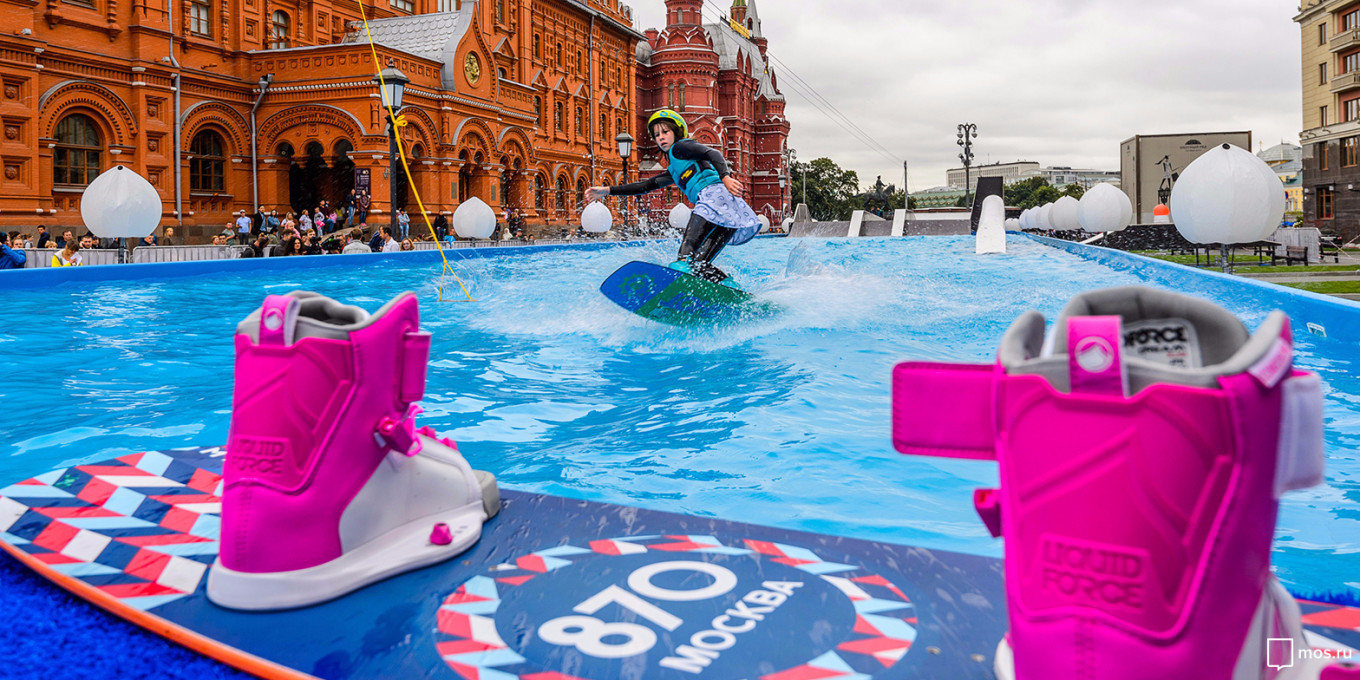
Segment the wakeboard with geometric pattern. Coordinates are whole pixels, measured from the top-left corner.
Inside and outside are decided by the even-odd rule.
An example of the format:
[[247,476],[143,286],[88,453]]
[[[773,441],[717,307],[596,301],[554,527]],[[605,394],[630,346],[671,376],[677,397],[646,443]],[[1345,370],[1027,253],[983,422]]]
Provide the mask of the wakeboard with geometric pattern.
[[[0,547],[63,588],[129,621],[240,669],[267,678],[360,678],[425,677],[476,680],[612,680],[617,678],[791,680],[909,678],[991,678],[995,646],[1006,630],[1001,562],[987,558],[504,490],[502,511],[486,523],[479,543],[454,559],[379,582],[332,601],[300,609],[261,613],[221,609],[205,597],[206,576],[218,552],[222,447],[139,453],[54,471],[0,489]],[[1309,632],[1360,647],[1360,610],[1304,601]]]

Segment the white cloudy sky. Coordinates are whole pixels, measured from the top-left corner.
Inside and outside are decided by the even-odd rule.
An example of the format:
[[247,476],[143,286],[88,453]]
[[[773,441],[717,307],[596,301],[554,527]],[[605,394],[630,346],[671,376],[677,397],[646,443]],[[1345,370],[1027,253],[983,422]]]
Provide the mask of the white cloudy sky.
[[[757,0],[760,13],[778,73],[792,127],[790,143],[802,161],[824,156],[857,173],[866,187],[880,174],[886,183],[902,184],[902,165],[867,147],[800,96],[790,82],[790,69],[896,158],[910,161],[912,191],[944,184],[946,169],[959,166],[956,127],[964,121],[978,124],[974,164],[1022,159],[1052,165],[1118,170],[1119,143],[1136,134],[1250,130],[1267,148],[1284,140],[1296,143],[1301,126],[1300,28],[1292,20],[1298,4],[1291,0],[1033,0],[1018,3],[998,0]],[[664,26],[663,0],[631,0],[638,29]],[[706,0],[705,13],[710,23],[732,0]]]

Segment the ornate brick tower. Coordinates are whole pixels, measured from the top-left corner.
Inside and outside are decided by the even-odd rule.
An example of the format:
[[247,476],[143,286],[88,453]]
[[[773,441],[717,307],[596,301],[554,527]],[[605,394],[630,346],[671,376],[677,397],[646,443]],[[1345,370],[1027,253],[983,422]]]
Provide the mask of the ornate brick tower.
[[[703,0],[666,0],[668,26],[661,30],[648,29],[647,42],[638,44],[638,122],[641,177],[663,171],[659,149],[650,140],[645,121],[657,110],[670,107],[685,117],[693,139],[722,151],[733,172],[746,188],[743,197],[757,211],[777,223],[791,208],[787,176],[786,142],[790,126],[784,115],[785,102],[767,58],[768,43],[763,35],[754,0],[735,0],[724,22],[703,24]],[[650,195],[643,204],[659,217],[681,199],[678,190]]]

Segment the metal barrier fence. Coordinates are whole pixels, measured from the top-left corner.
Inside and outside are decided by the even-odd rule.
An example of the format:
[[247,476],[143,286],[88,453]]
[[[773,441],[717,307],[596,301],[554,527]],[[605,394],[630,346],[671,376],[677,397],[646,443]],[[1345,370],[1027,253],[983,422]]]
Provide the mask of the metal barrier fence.
[[[135,247],[128,261],[134,263],[161,263],[236,259],[248,246],[233,245],[223,246],[202,245],[180,246],[143,246]],[[582,238],[578,239],[547,239],[530,241],[508,240],[447,241],[442,244],[445,249],[534,246],[578,244],[625,240],[620,239]],[[105,265],[118,263],[120,252],[116,249],[85,249],[80,252],[84,265]],[[61,249],[45,248],[41,249],[21,249],[27,257],[25,268],[50,268],[52,257]],[[415,241],[413,250],[422,251],[437,250],[434,241]],[[278,247],[273,245],[265,250],[265,256],[275,255]]]
[[[83,265],[101,265],[114,264],[118,262],[119,251],[115,249],[84,249],[79,252]],[[24,268],[44,268],[51,267],[51,262],[54,255],[63,249],[57,248],[21,249],[26,255],[26,260]]]
[[236,245],[222,246],[200,245],[190,246],[139,246],[133,252],[132,263],[174,262],[231,259],[239,257],[241,251],[249,247]]

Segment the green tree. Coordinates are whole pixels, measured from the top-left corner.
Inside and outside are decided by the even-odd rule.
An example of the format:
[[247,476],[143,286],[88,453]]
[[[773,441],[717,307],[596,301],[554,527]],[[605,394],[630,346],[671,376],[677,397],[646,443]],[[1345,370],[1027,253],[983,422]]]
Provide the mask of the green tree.
[[813,219],[824,221],[839,221],[848,220],[852,211],[861,208],[864,199],[860,193],[858,177],[855,171],[842,169],[833,161],[828,158],[819,158],[807,163],[795,163],[791,170],[794,203],[806,203]]
[[1063,188],[1062,195],[1065,196],[1070,196],[1077,199],[1081,199],[1087,189],[1083,185],[1075,183],[1070,183]]

